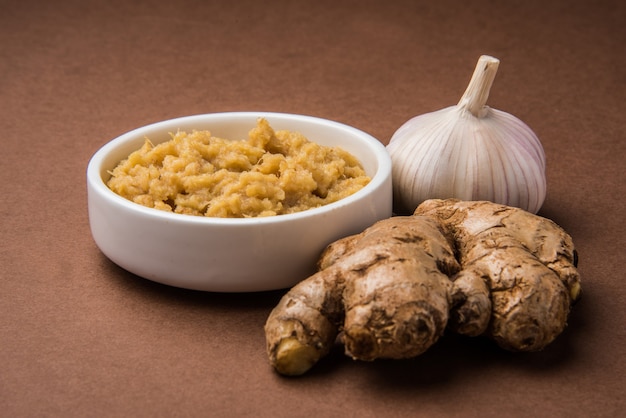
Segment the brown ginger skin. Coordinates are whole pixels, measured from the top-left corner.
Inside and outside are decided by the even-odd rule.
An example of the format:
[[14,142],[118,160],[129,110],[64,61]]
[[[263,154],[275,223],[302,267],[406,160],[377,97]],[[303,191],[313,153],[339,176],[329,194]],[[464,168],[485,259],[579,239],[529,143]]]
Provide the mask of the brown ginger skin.
[[[472,202],[449,199],[445,200],[429,200],[421,204],[414,213],[419,216],[428,216],[440,222],[455,241],[462,270],[460,274],[453,278],[457,291],[465,283],[475,283],[458,292],[472,295],[453,309],[450,327],[463,334],[474,335],[486,334],[495,340],[501,347],[515,351],[533,351],[540,350],[553,341],[565,328],[571,305],[580,297],[580,278],[576,269],[576,254],[571,237],[561,228],[550,220],[519,209],[484,201]],[[480,324],[472,328],[471,324]]]
[[320,271],[296,286],[285,295],[270,315],[265,326],[268,353],[271,363],[280,374],[297,375],[305,372],[330,350],[338,333],[342,330],[346,353],[356,359],[369,361],[378,358],[406,358],[415,356],[427,350],[443,333],[447,324],[449,309],[450,282],[447,275],[456,272],[459,268],[450,243],[437,223],[425,217],[398,217],[380,221],[360,234],[347,238],[329,246],[320,259]]
[[[413,357],[426,351],[443,333],[447,324],[450,306],[449,296],[451,284],[447,275],[458,271],[459,267],[454,256],[452,246],[443,234],[438,224],[421,217],[399,217],[379,222],[354,239],[353,247],[338,261],[333,264],[348,272],[343,298],[345,314],[343,336],[347,354],[356,359],[369,361],[379,358],[399,359]],[[322,258],[322,264],[327,264],[326,257],[335,258],[331,248]],[[351,260],[359,260],[356,264]]]
[[307,371],[322,357],[328,354],[336,339],[344,314],[342,299],[345,280],[340,269],[329,269],[317,273],[293,287],[289,292],[282,297],[279,303],[272,311],[266,322],[265,329],[267,345],[267,349],[272,366],[280,373],[286,375],[300,375]]
[[319,271],[290,290],[271,313],[265,326],[268,353],[272,366],[283,375],[301,375],[331,350],[338,335],[342,335],[347,354],[355,359],[370,361],[379,358],[401,359],[417,356],[434,344],[446,329],[470,336],[486,335],[492,338],[503,348],[515,351],[538,351],[553,341],[565,328],[570,307],[581,296],[580,278],[576,268],[576,254],[571,237],[552,221],[519,209],[489,202],[473,202],[434,199],[423,202],[412,216],[396,217],[378,222],[361,233],[337,241],[326,248],[318,263]]

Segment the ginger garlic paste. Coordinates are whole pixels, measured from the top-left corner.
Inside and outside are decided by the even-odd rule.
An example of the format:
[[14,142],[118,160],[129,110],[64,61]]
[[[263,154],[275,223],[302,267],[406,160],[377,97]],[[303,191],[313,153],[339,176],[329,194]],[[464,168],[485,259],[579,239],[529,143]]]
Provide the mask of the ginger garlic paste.
[[265,119],[259,117],[256,127],[250,131],[247,139],[232,140],[215,137],[208,131],[176,132],[168,141],[154,146],[148,138],[140,149],[132,153],[115,167],[107,184],[112,191],[129,200],[148,207],[181,214],[212,217],[238,218],[271,216],[298,212],[335,202],[356,192],[371,181],[357,159],[341,148],[322,146],[310,141],[299,133],[284,130],[275,132]]

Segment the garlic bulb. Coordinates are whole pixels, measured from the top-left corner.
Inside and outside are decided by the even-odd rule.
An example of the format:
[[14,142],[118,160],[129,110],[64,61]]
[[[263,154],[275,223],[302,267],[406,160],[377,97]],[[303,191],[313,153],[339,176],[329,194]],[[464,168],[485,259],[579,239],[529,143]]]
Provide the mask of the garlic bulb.
[[486,103],[500,60],[489,56],[481,56],[466,91],[457,105],[415,117],[409,120],[394,133],[387,147],[392,160],[392,176],[394,191],[394,210],[398,213],[411,213],[422,201],[432,198],[457,198],[463,200],[485,200],[521,208],[536,214],[543,204],[546,195],[545,158],[543,147],[534,132],[523,122],[511,114],[488,107]]

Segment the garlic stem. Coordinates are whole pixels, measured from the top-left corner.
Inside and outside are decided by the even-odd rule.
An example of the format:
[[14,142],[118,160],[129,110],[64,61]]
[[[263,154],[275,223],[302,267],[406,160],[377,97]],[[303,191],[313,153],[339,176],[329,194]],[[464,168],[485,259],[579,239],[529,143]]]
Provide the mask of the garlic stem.
[[484,117],[488,109],[486,105],[489,96],[490,90],[496,75],[500,61],[496,58],[486,55],[482,55],[479,59],[467,88],[460,100],[458,106],[467,110],[476,117]]

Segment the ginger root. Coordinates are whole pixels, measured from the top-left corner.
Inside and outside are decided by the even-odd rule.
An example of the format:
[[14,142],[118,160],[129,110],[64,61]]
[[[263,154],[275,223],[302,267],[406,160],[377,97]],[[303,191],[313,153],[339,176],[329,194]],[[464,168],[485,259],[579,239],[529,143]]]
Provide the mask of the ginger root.
[[361,233],[338,240],[327,247],[318,262],[319,271],[287,292],[270,314],[265,325],[267,350],[271,365],[282,375],[302,375],[328,353],[340,334],[347,354],[357,360],[371,361],[380,358],[400,359],[415,357],[430,348],[447,329],[468,336],[488,335],[503,348],[515,351],[533,351],[542,349],[556,338],[565,328],[571,305],[580,297],[580,280],[576,267],[576,253],[570,236],[552,221],[515,208],[488,202],[468,202],[450,199],[425,201],[412,216],[394,217],[378,222]]
[[515,351],[539,351],[550,343],[565,329],[571,304],[579,299],[581,290],[579,274],[576,269],[577,257],[571,237],[552,221],[519,209],[489,202],[477,202],[442,200],[429,200],[420,205],[415,211],[416,215],[427,216],[439,221],[453,238],[462,268],[461,274],[451,278],[462,300],[454,307],[450,327],[461,334],[470,335],[486,334],[495,340],[501,347]]
[[287,375],[302,374],[330,350],[336,339],[338,332],[343,329],[346,352],[355,359],[370,360],[377,358],[405,358],[415,356],[423,352],[435,342],[444,331],[448,319],[451,282],[447,275],[460,270],[451,246],[438,223],[425,217],[397,217],[380,221],[360,234],[346,238],[330,245],[323,254],[319,262],[320,271],[291,289],[270,314],[265,327],[270,361],[279,373]]

